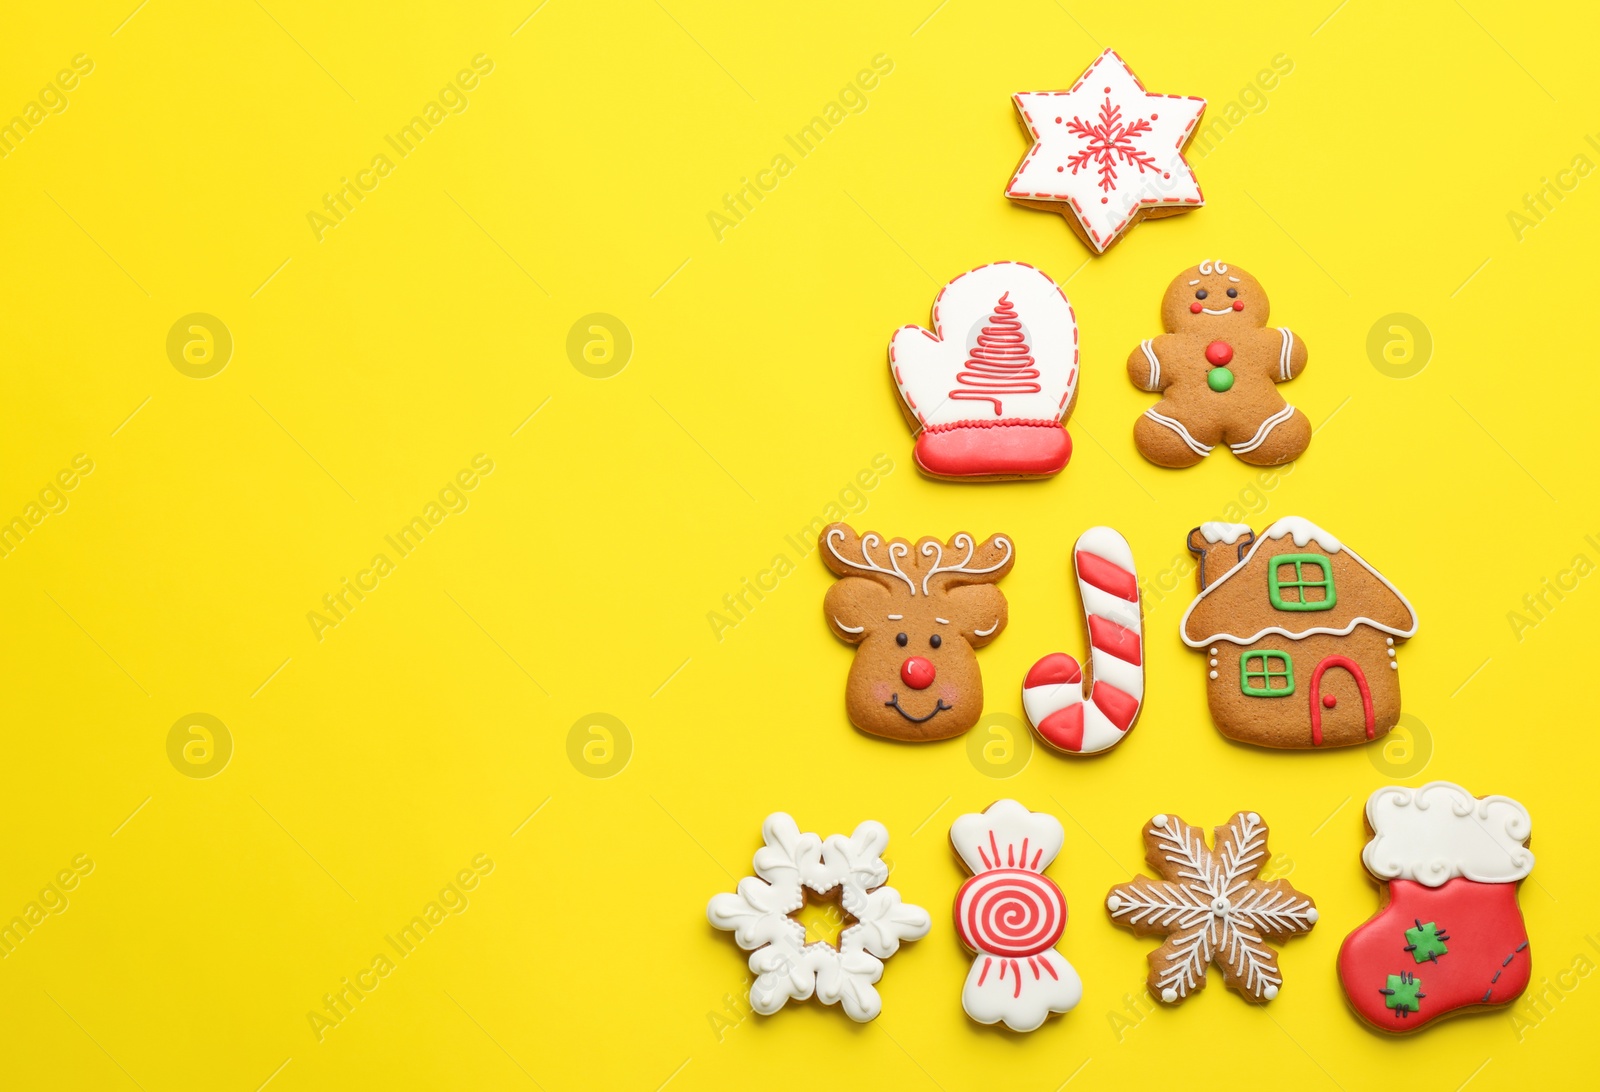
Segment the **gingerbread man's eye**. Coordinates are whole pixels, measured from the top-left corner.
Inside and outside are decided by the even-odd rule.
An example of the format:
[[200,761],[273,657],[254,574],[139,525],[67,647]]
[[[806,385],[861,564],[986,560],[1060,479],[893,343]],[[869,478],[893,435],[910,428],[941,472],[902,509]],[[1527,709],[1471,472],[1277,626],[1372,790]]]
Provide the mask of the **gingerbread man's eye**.
[[1228,288],[1227,293],[1228,297],[1232,298],[1236,298],[1238,295],[1238,290],[1234,288]]
[[942,637],[938,634],[933,634],[930,638],[930,644],[932,648],[937,649],[942,645]]
[[897,634],[896,639],[897,644],[901,647],[905,647],[908,643],[908,635],[902,632]]
[[1204,288],[1196,290],[1195,297],[1200,300],[1205,300],[1208,296],[1208,292]]

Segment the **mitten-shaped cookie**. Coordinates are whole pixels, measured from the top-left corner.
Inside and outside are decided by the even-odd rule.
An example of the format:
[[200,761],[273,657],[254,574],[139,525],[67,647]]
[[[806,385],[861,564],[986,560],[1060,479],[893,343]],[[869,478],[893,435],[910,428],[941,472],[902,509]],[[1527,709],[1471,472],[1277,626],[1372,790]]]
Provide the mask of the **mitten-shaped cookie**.
[[1289,462],[1305,452],[1312,433],[1307,417],[1284,400],[1275,387],[1301,374],[1308,358],[1305,343],[1287,328],[1268,328],[1269,302],[1260,282],[1242,269],[1209,259],[1177,276],[1167,289],[1162,306],[1163,335],[1143,341],[1128,357],[1128,376],[1139,389],[1161,393],[1162,399],[1137,420],[1133,434],[1140,453],[1157,465],[1178,468],[1194,465],[1223,443],[1244,462],[1269,466]]

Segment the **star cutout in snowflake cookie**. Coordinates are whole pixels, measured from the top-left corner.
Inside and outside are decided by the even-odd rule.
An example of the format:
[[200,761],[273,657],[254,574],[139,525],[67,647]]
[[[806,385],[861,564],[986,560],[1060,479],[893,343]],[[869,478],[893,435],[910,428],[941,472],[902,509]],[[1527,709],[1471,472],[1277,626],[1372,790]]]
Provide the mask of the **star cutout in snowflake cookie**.
[[1021,160],[1007,188],[1005,196],[1025,206],[1060,213],[1094,252],[1103,253],[1142,218],[1172,215],[1204,204],[1200,185],[1182,153],[1205,110],[1204,98],[1148,93],[1116,51],[1107,48],[1068,91],[1018,93],[1013,96],[1021,121],[1034,143]]
[[1148,989],[1165,1003],[1178,1003],[1205,986],[1207,970],[1213,961],[1224,970],[1224,983],[1255,1003],[1271,1001],[1278,995],[1282,980],[1275,951],[1266,942],[1309,932],[1319,918],[1314,902],[1283,880],[1264,881],[1257,878],[1267,859],[1267,826],[1256,812],[1239,812],[1215,831],[1215,850],[1208,849],[1202,832],[1175,816],[1155,815],[1145,830],[1146,860],[1163,878],[1138,877],[1112,888],[1106,903],[1113,920],[1140,936],[1161,935],[1166,941],[1149,954]]
[[[762,829],[765,845],[752,858],[756,875],[739,880],[736,892],[713,895],[706,912],[713,927],[733,932],[738,946],[752,952],[747,965],[756,976],[749,992],[751,1008],[765,1016],[779,1011],[789,999],[804,1000],[814,995],[825,1004],[841,1004],[847,1015],[860,1023],[874,1019],[882,1009],[875,985],[882,977],[884,962],[904,941],[922,939],[931,929],[931,917],[924,908],[903,902],[895,888],[885,886],[890,867],[881,857],[889,837],[883,824],[869,820],[860,824],[852,835],[833,834],[824,840],[814,833],[801,833],[793,817],[779,811],[767,817]],[[793,916],[807,905],[807,888],[822,897],[838,888],[843,911],[853,920],[839,935],[837,947],[825,941],[806,943],[807,928]]]

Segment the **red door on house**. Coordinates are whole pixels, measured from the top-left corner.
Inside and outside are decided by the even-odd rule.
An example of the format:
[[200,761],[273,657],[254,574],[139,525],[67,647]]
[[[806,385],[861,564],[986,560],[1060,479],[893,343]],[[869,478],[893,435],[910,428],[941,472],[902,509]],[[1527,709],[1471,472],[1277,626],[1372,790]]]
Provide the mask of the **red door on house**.
[[1370,740],[1375,737],[1375,722],[1372,697],[1368,683],[1361,668],[1356,662],[1345,656],[1331,655],[1319,662],[1314,670],[1309,687],[1310,714],[1313,745],[1320,746],[1323,742],[1322,721],[1324,710],[1335,710],[1338,704],[1335,695],[1322,693],[1323,676],[1331,668],[1342,669],[1351,675],[1358,689],[1363,709],[1366,738]]

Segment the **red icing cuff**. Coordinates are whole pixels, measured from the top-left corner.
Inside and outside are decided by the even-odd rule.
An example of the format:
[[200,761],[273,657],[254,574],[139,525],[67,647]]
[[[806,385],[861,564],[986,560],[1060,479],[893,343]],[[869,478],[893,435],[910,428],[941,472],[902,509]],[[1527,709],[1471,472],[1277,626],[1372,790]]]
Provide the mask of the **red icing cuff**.
[[1057,473],[1068,463],[1072,448],[1070,436],[1057,420],[1017,420],[989,421],[975,420],[928,426],[919,434],[915,448],[915,460],[924,471],[942,477],[1044,476]]

